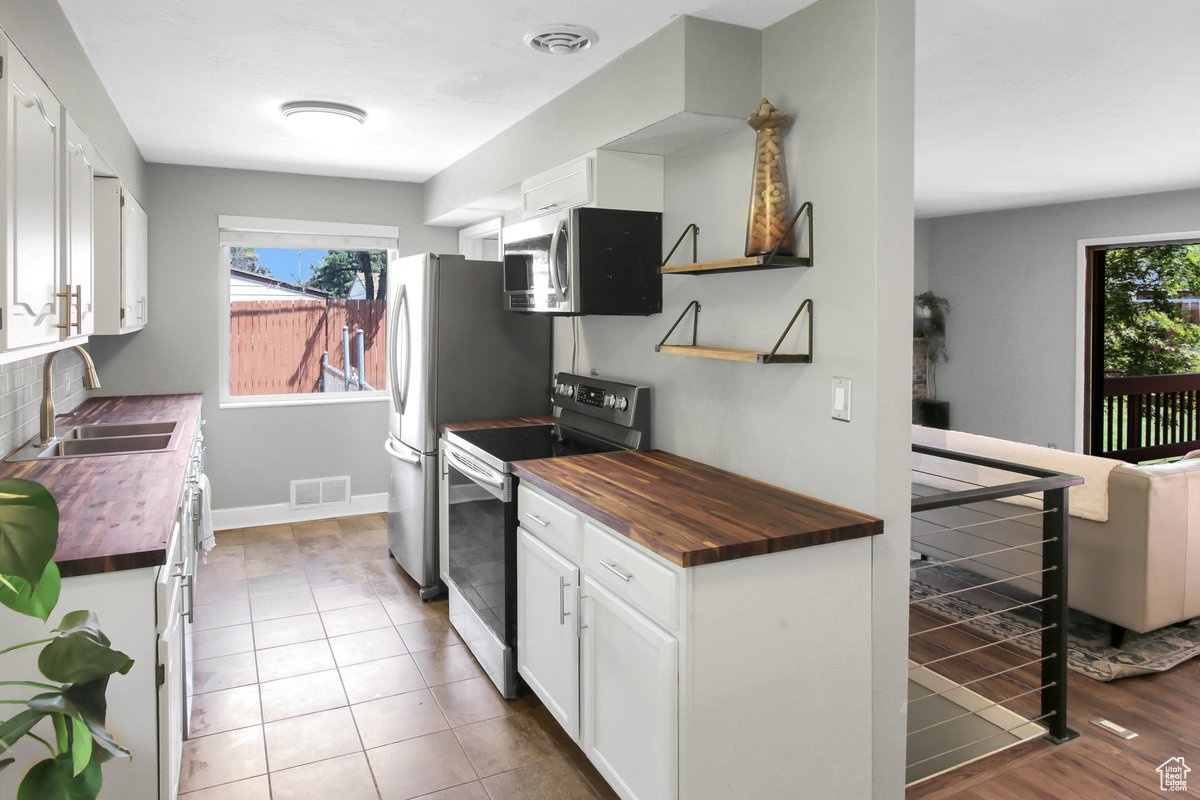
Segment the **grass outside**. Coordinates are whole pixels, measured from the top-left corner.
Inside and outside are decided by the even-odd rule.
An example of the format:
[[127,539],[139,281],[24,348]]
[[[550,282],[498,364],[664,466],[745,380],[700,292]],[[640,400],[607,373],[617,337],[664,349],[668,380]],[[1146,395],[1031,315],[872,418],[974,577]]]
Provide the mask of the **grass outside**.
[[[1177,442],[1188,443],[1185,432],[1200,431],[1200,410],[1194,406],[1176,413],[1173,409],[1159,409],[1153,406],[1143,406],[1140,426],[1141,446],[1152,446],[1164,443]],[[1129,398],[1120,396],[1112,406],[1111,414],[1116,417],[1115,430],[1110,431],[1110,407],[1106,402],[1103,409],[1103,453],[1109,453],[1129,448],[1127,423],[1129,412]],[[1181,455],[1138,462],[1142,464],[1162,463],[1177,460]],[[1159,414],[1163,414],[1163,441],[1158,441]],[[1191,442],[1194,446],[1200,447],[1196,442]]]

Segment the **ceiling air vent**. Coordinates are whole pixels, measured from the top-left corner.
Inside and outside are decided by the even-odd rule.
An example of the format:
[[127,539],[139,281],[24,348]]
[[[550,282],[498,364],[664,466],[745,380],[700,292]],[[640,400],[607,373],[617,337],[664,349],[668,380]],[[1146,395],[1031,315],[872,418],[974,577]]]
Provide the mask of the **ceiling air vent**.
[[350,490],[350,476],[335,477],[307,480],[291,481],[290,486],[290,504],[292,508],[342,504],[349,504],[351,499]]
[[587,49],[599,41],[596,32],[586,27],[568,24],[553,24],[534,29],[526,33],[524,37],[525,43],[535,50],[546,54],[565,55],[573,54]]

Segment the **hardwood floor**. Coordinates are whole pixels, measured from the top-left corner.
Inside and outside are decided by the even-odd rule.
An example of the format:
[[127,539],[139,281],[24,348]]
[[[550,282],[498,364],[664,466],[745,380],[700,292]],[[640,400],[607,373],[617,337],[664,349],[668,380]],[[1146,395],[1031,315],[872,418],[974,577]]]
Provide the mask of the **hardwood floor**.
[[[1011,800],[1015,798],[1079,798],[1083,800],[1162,797],[1156,767],[1171,758],[1181,755],[1193,769],[1187,793],[1170,793],[1174,796],[1200,797],[1200,657],[1162,673],[1102,683],[1071,671],[1068,681],[1070,726],[1082,736],[1059,746],[1040,738],[908,788],[907,800]],[[913,639],[912,658],[919,662],[946,655],[945,646],[963,649],[980,645],[979,638],[953,630]],[[982,681],[972,687],[993,700],[1020,692],[1019,683],[1038,686],[1036,669],[1025,668],[1005,677]],[[984,670],[996,670],[1017,663],[1013,656],[985,650],[971,656]],[[936,670],[960,682],[981,676],[981,668],[956,664],[957,659],[939,664]],[[1123,740],[1090,723],[1101,716],[1140,734],[1135,739]],[[1028,717],[1038,715],[1036,695],[1005,705]],[[925,615],[913,614],[910,619],[911,631],[925,630],[937,623]]]

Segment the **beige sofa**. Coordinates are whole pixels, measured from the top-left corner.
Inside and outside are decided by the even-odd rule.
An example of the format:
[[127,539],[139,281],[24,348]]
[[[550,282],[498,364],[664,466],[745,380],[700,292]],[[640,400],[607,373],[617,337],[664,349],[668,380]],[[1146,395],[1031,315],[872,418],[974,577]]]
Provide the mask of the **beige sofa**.
[[[952,431],[940,431],[914,426],[914,442],[1091,477],[1083,486],[1071,488],[1068,542],[1068,605],[1113,624],[1116,641],[1125,629],[1144,632],[1200,616],[1200,457],[1171,463],[1142,466]],[[986,553],[1003,548],[998,542],[1013,544],[1040,540],[1040,518],[1035,509],[995,502],[980,507],[943,509],[913,516],[914,551],[939,559]],[[1025,574],[1040,567],[1040,547],[1029,551],[1012,551],[967,562],[963,566],[996,578]],[[914,455],[914,494],[928,494],[967,486],[962,477],[950,484],[926,473],[944,473],[944,461],[933,462]],[[972,527],[962,531],[924,536],[942,526],[953,527],[981,522],[990,513],[1003,515],[1026,514],[1023,519]],[[1038,592],[1040,581],[1032,577],[1015,583]],[[993,484],[996,474],[973,482]]]

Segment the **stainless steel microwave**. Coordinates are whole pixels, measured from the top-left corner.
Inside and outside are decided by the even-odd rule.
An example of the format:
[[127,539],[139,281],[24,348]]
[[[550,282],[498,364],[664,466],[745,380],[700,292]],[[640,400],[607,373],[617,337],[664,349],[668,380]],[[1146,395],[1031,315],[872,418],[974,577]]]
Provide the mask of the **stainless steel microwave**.
[[541,216],[504,228],[504,301],[506,310],[561,315],[650,315],[662,311],[662,286],[660,269],[662,256],[662,213],[582,207]]

